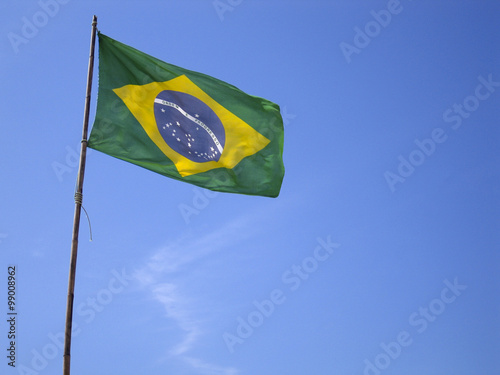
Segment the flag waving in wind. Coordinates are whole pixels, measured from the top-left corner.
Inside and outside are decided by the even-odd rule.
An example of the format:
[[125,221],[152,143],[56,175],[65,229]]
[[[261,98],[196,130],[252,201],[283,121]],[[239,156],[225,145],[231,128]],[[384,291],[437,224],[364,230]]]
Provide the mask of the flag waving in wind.
[[172,178],[217,191],[274,197],[278,196],[284,175],[283,156],[283,123],[278,105],[264,99],[246,94],[233,86],[209,76],[168,64],[99,33],[99,81],[97,113],[88,143],[89,147]]

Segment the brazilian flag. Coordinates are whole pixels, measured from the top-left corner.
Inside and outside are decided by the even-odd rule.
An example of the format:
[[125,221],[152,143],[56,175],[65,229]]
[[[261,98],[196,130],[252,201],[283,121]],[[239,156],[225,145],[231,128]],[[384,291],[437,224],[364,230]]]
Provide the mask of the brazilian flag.
[[246,94],[233,86],[209,76],[168,64],[99,33],[99,85],[96,117],[88,142],[89,147],[169,177],[205,188],[217,191],[274,197],[278,196],[284,175],[283,156],[283,124],[279,106],[267,100]]

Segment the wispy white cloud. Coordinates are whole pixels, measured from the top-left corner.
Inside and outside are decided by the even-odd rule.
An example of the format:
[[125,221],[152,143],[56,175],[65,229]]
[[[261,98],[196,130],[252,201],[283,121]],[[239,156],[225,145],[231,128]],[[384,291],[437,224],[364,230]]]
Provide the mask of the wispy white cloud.
[[167,274],[174,273],[180,270],[184,267],[213,253],[221,251],[228,247],[244,240],[255,233],[256,229],[251,216],[247,216],[234,220],[218,230],[209,233],[199,238],[193,238],[192,236],[184,235],[179,238],[174,242],[157,250],[146,262],[147,266],[135,271],[135,277],[144,284],[154,283],[158,278],[162,278]]
[[148,259],[144,267],[136,269],[134,276],[151,294],[152,298],[163,305],[167,316],[182,333],[182,337],[177,344],[167,350],[168,358],[176,357],[188,365],[200,375],[234,375],[238,373],[238,369],[220,366],[189,355],[190,351],[195,348],[204,334],[208,332],[207,319],[207,307],[210,303],[197,295],[186,286],[186,277],[192,279],[197,276],[186,276],[185,269],[192,271],[193,264],[202,260],[208,256],[240,243],[250,236],[254,235],[260,226],[256,225],[257,217],[250,215],[246,215],[225,225],[217,230],[197,238],[182,236],[174,242],[157,250]]
[[183,340],[173,348],[169,350],[169,355],[176,356],[183,354],[189,350],[193,346],[200,335],[200,322],[194,318],[192,313],[186,309],[189,304],[178,290],[178,288],[175,284],[167,283],[160,284],[157,284],[152,291],[154,298],[164,306],[168,318],[172,319],[184,333]]

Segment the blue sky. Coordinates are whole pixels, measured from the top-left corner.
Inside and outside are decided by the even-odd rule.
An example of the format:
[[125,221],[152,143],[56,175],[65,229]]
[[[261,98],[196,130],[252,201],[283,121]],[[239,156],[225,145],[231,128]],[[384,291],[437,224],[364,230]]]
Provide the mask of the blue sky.
[[[3,132],[0,142],[2,184],[0,188],[0,276],[3,301],[1,339],[3,354],[9,349],[7,313],[8,265],[17,267],[15,369],[3,355],[0,364],[1,374],[62,374],[62,350],[75,186],[82,121],[92,15],[97,14],[100,32],[172,64],[211,75],[280,105],[285,122],[285,180],[277,199],[211,192],[161,176],[92,150],[88,154],[83,203],[92,221],[92,243],[86,218],[82,217],[75,297],[72,374],[168,374],[187,375],[354,374],[459,375],[500,373],[499,172],[500,63],[498,20],[500,5],[497,1],[343,1],[241,0],[129,1],[25,0],[0,4],[4,18],[0,32]],[[94,119],[98,79],[96,69],[90,118]],[[182,215],[184,207],[192,208],[193,215]]]

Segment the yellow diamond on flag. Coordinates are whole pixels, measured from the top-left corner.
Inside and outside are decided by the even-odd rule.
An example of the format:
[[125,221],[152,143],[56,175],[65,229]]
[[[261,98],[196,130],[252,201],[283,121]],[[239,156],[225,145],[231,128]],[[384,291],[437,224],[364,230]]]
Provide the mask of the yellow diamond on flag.
[[156,145],[174,164],[179,173],[183,177],[222,167],[232,169],[243,159],[262,150],[270,141],[245,122],[218,103],[195,84],[184,74],[173,79],[163,82],[154,82],[143,85],[127,85],[113,90],[123,101],[127,107],[141,125],[149,137]]

